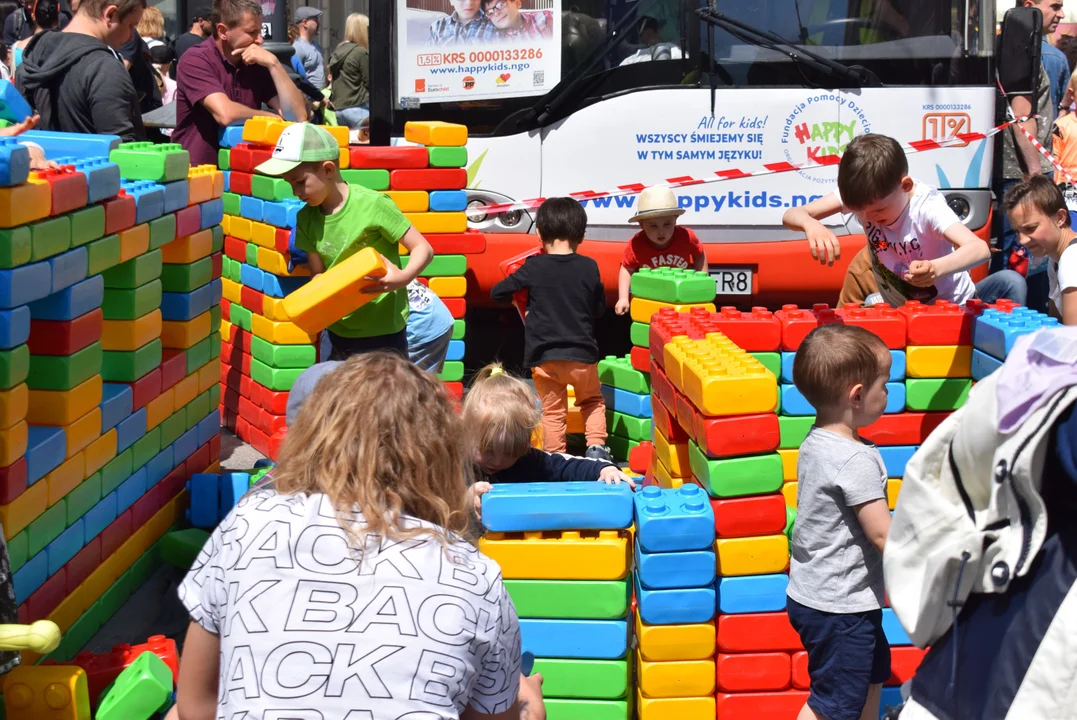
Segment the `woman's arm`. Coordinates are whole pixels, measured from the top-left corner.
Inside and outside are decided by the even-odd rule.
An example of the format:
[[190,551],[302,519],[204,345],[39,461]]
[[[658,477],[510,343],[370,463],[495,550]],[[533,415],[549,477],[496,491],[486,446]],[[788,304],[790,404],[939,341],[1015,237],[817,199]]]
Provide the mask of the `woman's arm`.
[[180,678],[177,689],[177,706],[180,720],[215,720],[217,713],[220,641],[218,636],[208,631],[197,623],[192,621],[189,626],[180,661]]

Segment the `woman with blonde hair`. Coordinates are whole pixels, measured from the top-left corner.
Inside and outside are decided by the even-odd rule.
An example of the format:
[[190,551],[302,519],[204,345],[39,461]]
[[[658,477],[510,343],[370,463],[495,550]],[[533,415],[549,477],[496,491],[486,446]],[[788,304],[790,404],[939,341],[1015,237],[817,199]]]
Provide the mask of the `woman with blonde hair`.
[[165,30],[164,18],[162,12],[156,6],[147,6],[144,10],[136,29],[149,48],[164,44]]
[[360,13],[352,13],[347,19],[345,29],[345,40],[336,47],[329,61],[329,70],[332,81],[332,99],[338,121],[350,128],[358,128],[363,120],[369,117],[369,17]]

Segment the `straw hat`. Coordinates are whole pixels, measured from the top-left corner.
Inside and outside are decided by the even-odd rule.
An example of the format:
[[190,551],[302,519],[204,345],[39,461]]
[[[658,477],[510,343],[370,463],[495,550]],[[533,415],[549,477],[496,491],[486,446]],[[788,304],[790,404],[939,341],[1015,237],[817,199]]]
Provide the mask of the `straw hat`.
[[630,218],[629,222],[635,222],[648,219],[671,216],[675,217],[684,214],[686,210],[678,207],[677,198],[670,187],[647,187],[640,193],[637,205],[637,213]]

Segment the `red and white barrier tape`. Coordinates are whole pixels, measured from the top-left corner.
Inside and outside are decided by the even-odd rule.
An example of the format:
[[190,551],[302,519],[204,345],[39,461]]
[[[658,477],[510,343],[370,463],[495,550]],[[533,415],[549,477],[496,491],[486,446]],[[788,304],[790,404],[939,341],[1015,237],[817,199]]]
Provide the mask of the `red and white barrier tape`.
[[1044,158],[1045,157],[1052,165],[1067,181],[1070,185],[1077,185],[1077,182],[1067,169],[1039,142],[1037,138],[1033,135],[1022,125],[1018,122],[1018,127],[1025,136]]
[[[735,168],[715,171],[712,176],[697,178],[687,176],[671,178],[650,185],[638,183],[617,186],[616,189],[604,191],[587,190],[567,193],[568,196],[580,201],[602,198],[638,194],[648,187],[666,187],[675,188],[790,172],[799,170],[835,166],[840,162],[841,156],[836,154],[820,157],[817,161],[798,164],[783,162],[764,164],[762,168],[751,172]],[[961,133],[943,141],[929,140],[913,141],[902,146],[906,154],[912,154],[953,147],[963,147],[971,143],[993,137],[1014,123],[1019,123],[1031,118],[1026,117],[1016,120],[1011,120],[985,132]],[[469,216],[492,215],[521,210],[537,209],[547,198],[539,197],[512,203],[504,203],[470,207],[466,210]],[[1030,137],[1036,145],[1057,167],[1061,168],[1034,138]]]

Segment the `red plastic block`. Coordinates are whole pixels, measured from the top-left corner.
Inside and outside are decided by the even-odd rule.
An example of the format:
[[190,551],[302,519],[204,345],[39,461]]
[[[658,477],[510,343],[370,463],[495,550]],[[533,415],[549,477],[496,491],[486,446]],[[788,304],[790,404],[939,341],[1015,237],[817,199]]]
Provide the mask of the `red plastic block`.
[[633,368],[645,373],[649,373],[650,369],[650,353],[648,348],[633,346],[630,352],[630,361]]
[[266,435],[270,437],[279,431],[287,427],[286,416],[271,413],[262,409],[260,415],[259,427]]
[[185,462],[185,473],[188,479],[195,474],[204,472],[207,467],[211,464],[210,453],[210,445],[207,443],[196,450]]
[[965,308],[975,316],[979,317],[986,309],[994,309],[1006,313],[1010,313],[1016,308],[1021,305],[1007,299],[1001,299],[994,303],[986,303],[977,299],[971,299],[966,302]]
[[241,305],[245,308],[253,313],[262,314],[264,310],[264,304],[265,294],[245,285],[241,287]]
[[666,406],[667,410],[671,407],[676,407],[676,390],[664,372],[657,364],[653,355],[650,372],[652,389],[652,397],[657,396],[660,401]]
[[429,163],[429,154],[426,147],[391,147],[361,146],[349,148],[350,169],[384,169],[388,170],[407,169],[426,169]]
[[252,381],[252,387],[257,387],[260,392],[260,404],[267,412],[278,415],[286,415],[286,409],[289,392],[272,391]]
[[630,470],[635,473],[640,474],[647,472],[654,457],[654,448],[652,442],[642,442],[630,450],[628,461]]
[[267,146],[250,143],[240,143],[231,149],[229,156],[229,165],[232,172],[253,173],[259,165],[272,158],[274,148]]
[[[527,250],[511,258],[505,260],[499,263],[499,267],[504,277],[508,277],[520,269],[529,257],[545,253],[542,247]],[[522,322],[526,319],[526,310],[529,298],[528,290],[522,289],[514,293],[511,303],[517,310]]]
[[786,505],[783,495],[776,493],[767,495],[724,499],[711,499],[715,520],[715,528],[718,536],[725,538],[736,537],[750,537],[783,533],[787,520]]
[[788,690],[781,692],[735,693],[721,693],[716,694],[717,716],[720,720],[758,720],[763,717],[769,720],[794,720],[807,700],[809,692]]
[[222,341],[220,357],[221,361],[233,367],[242,369],[242,360],[244,353],[233,345]]
[[[782,339],[781,348],[785,351],[795,352],[805,337],[813,330],[820,325],[820,318],[811,310],[801,309],[794,305],[785,305],[774,314],[782,324]],[[820,308],[828,308],[824,303]]]
[[63,356],[70,355],[101,339],[103,328],[103,312],[98,308],[72,320],[66,321],[54,321],[32,320],[28,344],[31,355]]
[[486,251],[486,239],[484,233],[473,231],[463,233],[453,234],[430,234],[425,236],[436,254],[480,254]]
[[224,388],[221,392],[221,405],[232,413],[238,414],[239,410],[239,402],[242,397],[237,391],[229,388]]
[[739,456],[772,452],[780,446],[780,428],[777,415],[773,413],[710,418],[694,410],[693,436],[699,446],[708,456],[716,458]]
[[862,307],[854,303],[845,304],[843,309],[837,311],[838,316],[843,320],[844,324],[861,327],[875,334],[886,344],[889,349],[898,350],[904,349],[906,345],[906,321],[904,316],[896,309],[884,303],[868,308]]
[[234,368],[226,364],[222,364],[221,379],[221,384],[227,389],[233,390],[243,397],[249,397],[250,393],[249,386],[252,381],[248,376],[244,376],[238,368]]
[[465,317],[466,311],[466,302],[464,298],[442,298],[442,301],[449,311],[454,319],[460,319]]
[[162,379],[160,367],[157,367],[138,380],[132,383],[124,383],[132,389],[133,397],[133,412],[138,410],[146,405],[161,394],[162,390]]
[[[652,395],[651,403],[652,409],[652,424],[666,438],[673,444],[682,444],[688,442],[689,436],[679,423],[675,415],[660,398]],[[677,399],[675,396],[674,406]]]
[[694,419],[697,414],[697,410],[690,400],[681,392],[675,390],[676,394],[675,399],[676,416],[678,424],[686,435],[691,436],[694,431]]
[[755,692],[784,690],[790,686],[791,678],[791,659],[789,653],[779,652],[728,654],[719,653],[716,657],[717,685],[719,692]]
[[463,396],[463,383],[458,381],[451,382],[442,382],[443,387],[449,396],[458,400],[462,400]]
[[105,210],[105,235],[111,235],[130,228],[134,226],[136,217],[136,203],[133,197],[126,195],[125,191],[121,190],[118,196],[101,203]]
[[195,205],[183,208],[175,212],[176,220],[176,233],[175,237],[180,238],[188,236],[198,232],[201,228],[201,205]]
[[131,536],[134,531],[131,514],[129,509],[122,514],[100,533],[102,561],[106,560]]
[[21,457],[13,464],[0,469],[0,504],[9,504],[26,490],[28,474],[27,469],[27,461],[25,457]]
[[920,445],[926,440],[927,436],[949,416],[950,412],[907,412],[884,415],[872,425],[860,429],[861,436],[877,445]]
[[222,320],[227,322],[231,322],[230,311],[231,307],[231,303],[229,300],[222,298],[220,304],[222,316]]
[[249,398],[240,397],[238,408],[238,415],[253,425],[257,426],[260,422],[260,415],[262,410],[251,402]]
[[165,496],[164,488],[158,483],[148,490],[139,500],[135,502],[131,509],[132,515],[132,524],[136,527],[140,527],[150,520],[171,498]]
[[224,239],[224,244],[223,249],[224,255],[231,259],[242,263],[246,263],[246,242],[235,237],[226,235]]
[[69,561],[65,567],[67,581],[66,594],[70,595],[102,562],[101,551],[101,541],[99,537],[93,537],[84,548]]
[[232,171],[229,176],[229,183],[230,191],[237,194],[251,196],[253,195],[251,188],[253,176],[249,173],[240,171]]
[[[233,412],[226,409],[222,409],[221,414],[221,420],[222,426],[235,433],[237,424],[238,416]],[[186,468],[182,466],[179,469],[184,472]]]
[[249,442],[253,448],[265,456],[269,457],[271,452],[271,437],[258,428],[252,427],[250,431],[250,438]]
[[754,306],[750,312],[742,312],[733,307],[722,307],[720,311],[712,315],[718,331],[725,335],[739,347],[748,352],[767,352],[778,351],[781,343],[782,329],[780,321],[768,309]]
[[[264,392],[270,392],[252,379],[248,385],[248,398],[256,405],[260,407],[262,406],[262,400]],[[287,392],[282,394],[287,396]]]
[[907,319],[907,345],[971,345],[975,315],[963,307],[947,301],[940,300],[933,305],[924,305],[917,301],[909,301],[897,310]]
[[792,671],[791,676],[792,685],[794,689],[808,690],[810,687],[810,676],[808,670],[808,657],[806,651],[800,651],[793,654],[791,666]]
[[184,489],[187,479],[185,475],[185,467],[181,465],[173,470],[163,479],[159,485],[165,489],[164,492],[168,499],[175,497],[180,491]]
[[250,354],[251,350],[251,339],[252,335],[247,331],[233,326],[230,338],[230,341],[233,346],[237,347],[243,352]]
[[214,434],[208,444],[211,462],[220,458],[221,446],[221,436],[218,430],[218,432]]
[[[691,319],[694,315],[701,318],[710,314],[701,308],[695,308],[687,313],[680,313],[672,308],[662,308],[652,316],[649,328],[649,349],[652,357],[659,367],[664,367],[664,346],[678,336],[690,335],[692,327]],[[704,333],[698,330],[693,336],[697,339],[703,339]]]
[[165,349],[162,354],[162,361],[159,367],[161,371],[161,382],[162,392],[174,386],[186,377],[187,363],[186,352],[182,350],[172,349]]
[[891,648],[891,678],[884,684],[892,686],[900,685],[913,677],[927,651],[913,646],[899,646]]
[[720,652],[735,653],[777,651],[796,651],[804,649],[798,634],[791,625],[785,611],[776,612],[722,615],[717,619],[717,647]]
[[395,190],[452,190],[465,188],[467,183],[467,171],[462,168],[439,168],[437,169],[410,169],[394,170],[390,172],[390,189]]
[[[146,644],[132,646],[125,644],[115,645],[110,652],[99,654],[80,651],[69,664],[80,666],[86,673],[90,695],[95,706],[100,695],[119,675],[127,667],[142,653],[148,651],[153,652],[167,664],[172,671],[174,680],[178,677],[178,654],[174,641],[159,635],[150,638]],[[51,660],[43,664],[53,664]]]
[[219,279],[222,277],[223,267],[223,252],[219,252],[211,254],[211,279]]
[[52,196],[51,215],[55,216],[70,212],[86,205],[88,198],[88,185],[86,176],[71,165],[63,165],[56,168],[51,168],[32,172],[32,178],[45,181],[51,186]]
[[28,612],[29,622],[45,619],[66,597],[67,584],[65,571],[62,567],[58,572],[47,580],[33,593],[24,601]]
[[286,431],[281,431],[274,435],[270,440],[267,456],[275,462],[278,458],[286,436]]

